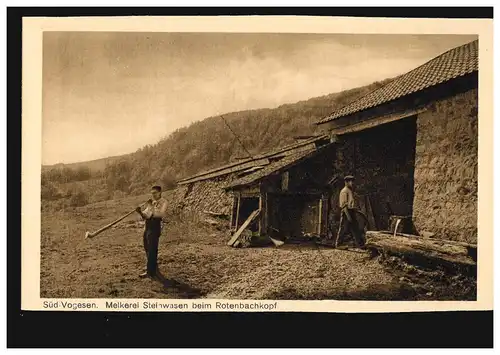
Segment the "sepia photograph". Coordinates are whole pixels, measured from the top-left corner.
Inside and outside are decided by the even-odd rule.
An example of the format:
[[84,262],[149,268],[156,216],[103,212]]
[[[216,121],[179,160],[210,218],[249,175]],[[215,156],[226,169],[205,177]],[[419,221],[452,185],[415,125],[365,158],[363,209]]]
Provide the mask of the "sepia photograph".
[[[186,348],[391,348],[493,347],[494,233],[493,185],[494,77],[493,8],[256,8],[11,7],[8,12],[8,111],[9,187],[7,247],[8,253],[7,347]],[[217,337],[205,330],[218,329]]]
[[133,19],[33,18],[23,24],[23,88],[23,131],[23,194],[22,309],[36,310],[177,311],[332,311],[355,312],[389,310],[482,309],[491,299],[492,262],[488,186],[488,157],[484,155],[491,118],[491,22],[464,22],[441,19],[262,18],[258,17]]
[[476,300],[478,171],[478,35],[258,33],[72,32],[43,32],[43,57],[40,298],[117,298],[329,300]]

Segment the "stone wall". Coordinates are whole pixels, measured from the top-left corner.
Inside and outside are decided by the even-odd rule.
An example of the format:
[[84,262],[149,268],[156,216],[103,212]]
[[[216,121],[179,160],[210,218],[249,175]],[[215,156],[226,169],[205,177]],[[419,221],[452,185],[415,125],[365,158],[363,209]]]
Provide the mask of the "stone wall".
[[229,174],[218,178],[201,181],[193,183],[191,186],[183,187],[184,191],[184,196],[181,202],[183,212],[194,213],[202,213],[206,211],[217,213],[222,213],[230,215],[233,198],[231,194],[224,191],[223,187],[235,178]]
[[477,88],[430,105],[427,111],[419,115],[417,121],[417,129],[415,175],[415,189],[413,211],[415,225],[420,232],[425,231],[436,233],[436,237],[475,243],[477,239],[477,161],[478,138],[477,113]]
[[184,198],[188,189],[187,185],[179,185],[175,189],[164,192],[163,197],[168,201],[167,208],[169,214],[176,215],[183,211],[182,210],[184,206]]

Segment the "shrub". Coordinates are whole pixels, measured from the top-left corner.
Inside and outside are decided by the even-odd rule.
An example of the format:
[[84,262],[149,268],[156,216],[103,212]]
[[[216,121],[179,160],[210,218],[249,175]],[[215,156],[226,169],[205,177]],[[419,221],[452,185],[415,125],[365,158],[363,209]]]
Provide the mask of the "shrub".
[[104,189],[101,189],[93,191],[90,197],[89,202],[92,203],[104,201],[109,199],[109,193]]
[[54,184],[49,182],[44,182],[46,183],[41,186],[41,199],[44,200],[50,201],[58,199],[62,197],[61,194]]
[[87,205],[89,201],[88,202],[88,197],[86,193],[82,191],[75,192],[77,193],[72,194],[69,200],[69,205],[72,207],[78,207]]
[[120,199],[125,197],[128,195],[124,192],[119,190],[115,190],[117,191],[114,191],[113,195],[113,199]]

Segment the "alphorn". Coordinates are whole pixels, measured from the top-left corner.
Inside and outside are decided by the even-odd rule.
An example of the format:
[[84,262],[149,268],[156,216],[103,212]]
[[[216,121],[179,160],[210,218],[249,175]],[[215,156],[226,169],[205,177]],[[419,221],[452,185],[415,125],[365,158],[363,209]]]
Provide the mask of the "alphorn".
[[[105,226],[94,232],[92,232],[86,231],[85,235],[85,239],[92,238],[96,236],[106,230],[110,228],[121,221],[135,212],[137,211],[134,209],[121,217]],[[144,206],[148,203],[146,202],[139,207],[142,207]]]

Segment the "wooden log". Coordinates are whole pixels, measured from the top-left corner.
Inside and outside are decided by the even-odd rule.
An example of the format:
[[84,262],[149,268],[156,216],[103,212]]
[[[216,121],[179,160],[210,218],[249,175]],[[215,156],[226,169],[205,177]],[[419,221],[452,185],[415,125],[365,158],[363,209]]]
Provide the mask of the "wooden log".
[[[418,238],[424,241],[430,240],[433,244],[442,245],[455,245],[463,247],[467,249],[467,255],[472,258],[477,263],[477,245],[464,242],[442,239],[444,238],[432,238],[432,239],[428,237],[418,236],[412,234],[400,233],[396,233],[396,236],[400,236],[410,238]],[[389,235],[393,236],[395,234],[390,231],[379,231],[375,232],[369,232],[372,233],[380,233]]]
[[471,275],[476,273],[477,264],[473,257],[470,256],[470,249],[474,249],[474,246],[451,241],[423,238],[415,236],[411,237],[398,235],[394,236],[389,233],[369,231],[366,234],[366,247],[370,252],[400,257],[405,261],[429,268],[435,268],[440,267],[452,273],[463,273]]

